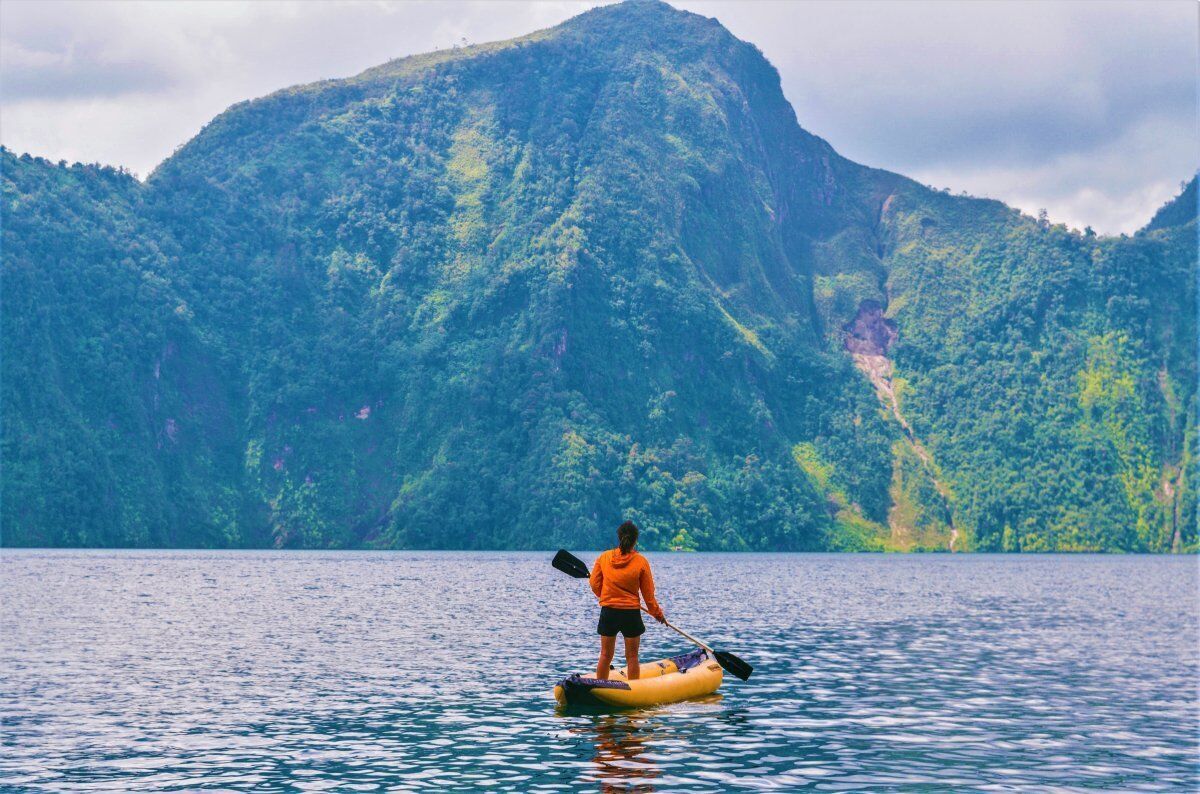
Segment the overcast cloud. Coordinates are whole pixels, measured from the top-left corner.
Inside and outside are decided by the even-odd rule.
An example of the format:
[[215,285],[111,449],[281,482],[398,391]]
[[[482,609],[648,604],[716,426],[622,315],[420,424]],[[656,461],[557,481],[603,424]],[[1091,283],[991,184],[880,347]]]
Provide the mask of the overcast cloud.
[[[1154,2],[745,2],[680,0],[675,5],[719,19],[738,36],[758,45],[778,69],[801,124],[854,160],[906,174],[925,183],[1004,200],[1032,214],[1045,206],[1053,219],[1110,233],[1140,228],[1197,168],[1198,6],[1190,0]],[[351,75],[389,59],[459,44],[507,38],[558,23],[596,2],[73,2],[5,0],[0,5],[0,142],[14,150],[60,159],[124,165],[143,176],[226,106],[290,85]]]

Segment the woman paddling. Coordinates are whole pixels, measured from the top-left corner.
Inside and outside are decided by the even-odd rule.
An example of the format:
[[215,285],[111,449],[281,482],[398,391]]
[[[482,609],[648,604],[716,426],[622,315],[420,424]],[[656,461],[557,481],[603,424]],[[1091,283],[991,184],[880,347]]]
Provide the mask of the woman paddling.
[[635,551],[639,530],[632,521],[626,521],[618,529],[619,547],[602,553],[597,559],[591,571],[590,584],[599,601],[601,611],[598,626],[601,647],[596,678],[607,679],[614,653],[617,633],[624,635],[625,656],[628,680],[637,680],[640,675],[638,656],[640,637],[646,630],[641,616],[639,592],[644,597],[648,611],[660,622],[665,622],[665,615],[655,599],[653,578],[648,560]]

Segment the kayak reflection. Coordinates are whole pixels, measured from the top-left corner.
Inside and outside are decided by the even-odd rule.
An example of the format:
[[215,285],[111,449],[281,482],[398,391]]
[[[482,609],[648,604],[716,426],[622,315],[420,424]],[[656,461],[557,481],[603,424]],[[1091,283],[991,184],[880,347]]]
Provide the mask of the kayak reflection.
[[627,714],[598,715],[590,722],[577,728],[577,732],[589,734],[595,745],[592,778],[599,783],[601,791],[655,791],[654,782],[663,772],[646,752],[655,740],[663,738],[662,732],[654,730],[656,721],[650,717]]
[[[589,738],[594,744],[591,773],[585,777],[598,783],[601,792],[631,791],[652,792],[656,790],[656,781],[665,774],[655,759],[662,754],[672,738],[679,738],[670,727],[669,715],[679,706],[610,713],[598,712],[594,709],[562,708],[558,710],[560,715],[587,716],[585,720],[568,729],[572,734]],[[723,699],[719,693],[689,701],[688,706],[717,704]]]

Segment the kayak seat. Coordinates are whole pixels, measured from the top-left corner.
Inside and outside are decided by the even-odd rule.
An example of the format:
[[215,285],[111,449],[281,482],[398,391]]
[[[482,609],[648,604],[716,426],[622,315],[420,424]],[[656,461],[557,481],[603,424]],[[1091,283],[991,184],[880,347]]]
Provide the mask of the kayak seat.
[[608,679],[598,679],[589,677],[585,677],[579,674],[573,674],[564,680],[563,684],[574,687],[578,687],[588,689],[600,688],[619,689],[629,690],[631,686],[627,683]]

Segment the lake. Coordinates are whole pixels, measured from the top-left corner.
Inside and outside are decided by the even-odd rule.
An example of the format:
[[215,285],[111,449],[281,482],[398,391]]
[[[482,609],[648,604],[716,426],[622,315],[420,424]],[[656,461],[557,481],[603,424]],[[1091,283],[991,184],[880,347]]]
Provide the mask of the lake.
[[[748,660],[757,670],[747,684],[727,675],[718,697],[626,713],[564,713],[555,709],[551,687],[565,673],[594,667],[596,606],[587,584],[552,570],[549,553],[76,551],[5,550],[0,557],[3,590],[0,634],[0,788],[7,790],[322,790],[446,789],[698,791],[736,788],[837,790],[1092,788],[1187,791],[1200,785],[1198,678],[1198,559],[1191,557],[1098,556],[649,554],[667,616],[681,627]],[[643,645],[644,661],[688,650],[683,639],[651,621]]]

